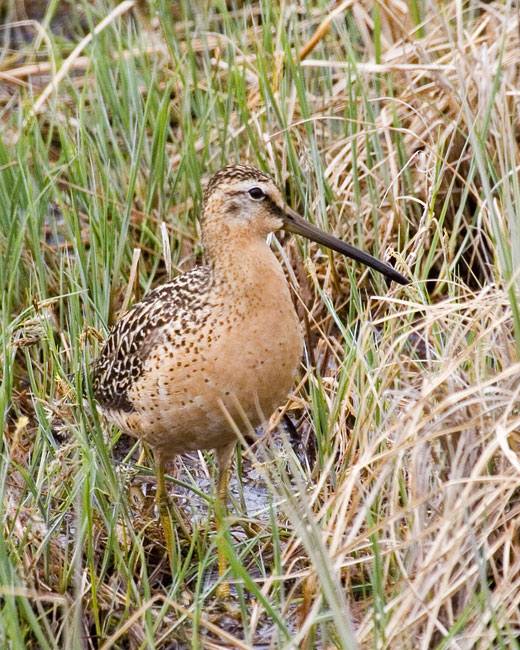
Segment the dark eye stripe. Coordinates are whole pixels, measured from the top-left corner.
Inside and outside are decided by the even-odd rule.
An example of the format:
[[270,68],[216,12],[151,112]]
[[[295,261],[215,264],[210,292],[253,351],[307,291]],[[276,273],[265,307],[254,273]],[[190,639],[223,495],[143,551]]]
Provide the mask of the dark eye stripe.
[[275,215],[280,218],[283,218],[285,214],[282,208],[274,201],[269,197],[266,197],[268,201],[270,211]]

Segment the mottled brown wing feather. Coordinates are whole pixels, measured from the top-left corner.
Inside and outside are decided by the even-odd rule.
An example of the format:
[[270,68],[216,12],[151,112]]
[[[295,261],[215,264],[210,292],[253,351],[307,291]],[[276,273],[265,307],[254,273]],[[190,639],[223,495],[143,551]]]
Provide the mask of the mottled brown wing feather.
[[95,396],[101,407],[131,412],[135,409],[128,397],[129,390],[142,375],[145,363],[152,349],[157,345],[167,326],[176,321],[181,332],[187,315],[192,317],[200,310],[204,308],[212,282],[212,273],[208,266],[200,266],[149,292],[141,302],[137,303],[127,312],[120,319],[111,330],[98,357],[92,365],[92,379]]

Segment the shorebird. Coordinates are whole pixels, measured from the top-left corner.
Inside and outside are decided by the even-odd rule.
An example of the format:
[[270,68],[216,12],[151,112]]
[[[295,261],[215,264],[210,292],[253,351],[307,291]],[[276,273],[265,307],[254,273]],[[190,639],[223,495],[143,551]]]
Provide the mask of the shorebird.
[[[207,262],[153,290],[121,317],[111,330],[93,367],[93,388],[98,403],[106,418],[125,432],[146,442],[153,449],[157,478],[156,498],[168,550],[172,549],[173,534],[164,479],[165,463],[177,455],[193,450],[216,449],[219,468],[216,504],[225,512],[228,472],[237,438],[230,421],[255,427],[263,423],[285,400],[293,384],[302,353],[303,339],[300,325],[282,267],[264,239],[270,232],[284,230],[301,235],[369,266],[392,280],[404,285],[410,282],[389,265],[321,230],[304,219],[287,205],[271,176],[255,168],[242,165],[228,165],[211,177],[204,194],[201,222],[202,241]],[[227,565],[219,545],[218,565],[221,578]],[[218,592],[226,597],[229,588],[221,581]]]

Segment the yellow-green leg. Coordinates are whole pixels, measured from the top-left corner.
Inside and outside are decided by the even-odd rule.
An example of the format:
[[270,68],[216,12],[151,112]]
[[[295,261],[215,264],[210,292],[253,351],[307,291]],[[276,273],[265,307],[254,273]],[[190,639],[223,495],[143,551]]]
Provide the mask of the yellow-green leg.
[[166,546],[170,563],[170,566],[173,576],[176,569],[176,565],[174,549],[174,536],[170,510],[169,507],[169,498],[166,490],[164,476],[164,464],[161,460],[156,458],[156,476],[157,480],[156,495],[156,501],[164,534]]
[[[220,579],[225,573],[228,566],[226,555],[223,549],[224,542],[222,533],[227,513],[227,493],[229,474],[229,468],[233,455],[235,443],[225,447],[217,449],[217,456],[219,469],[215,507],[215,521],[217,533],[218,555],[218,573]],[[217,596],[224,599],[229,599],[230,595],[229,585],[225,582],[220,582],[217,588]]]

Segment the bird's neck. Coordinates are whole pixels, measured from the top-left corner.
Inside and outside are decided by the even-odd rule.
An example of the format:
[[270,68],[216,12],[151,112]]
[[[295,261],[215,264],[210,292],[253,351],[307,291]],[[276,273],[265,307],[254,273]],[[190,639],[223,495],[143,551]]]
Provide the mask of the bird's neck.
[[262,235],[244,230],[239,232],[235,229],[227,230],[223,228],[219,232],[218,240],[213,240],[218,244],[214,247],[211,240],[205,242],[206,255],[213,272],[216,285],[236,295],[258,293],[263,288],[276,286],[281,283],[285,284],[285,279],[282,268]]

